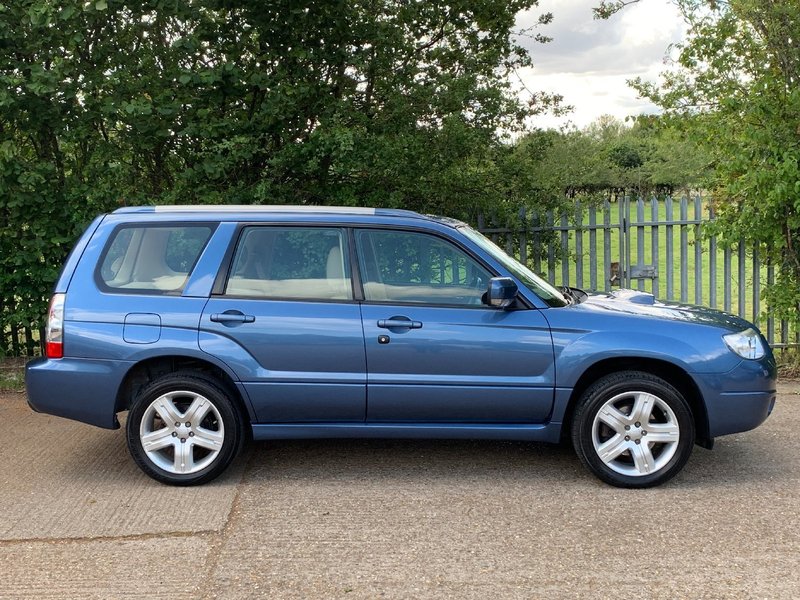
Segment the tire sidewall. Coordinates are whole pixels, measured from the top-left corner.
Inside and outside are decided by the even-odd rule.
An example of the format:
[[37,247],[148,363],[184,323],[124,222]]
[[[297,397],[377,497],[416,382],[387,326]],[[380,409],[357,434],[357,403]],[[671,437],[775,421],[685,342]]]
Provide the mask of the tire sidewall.
[[[137,464],[146,474],[160,482],[179,486],[195,485],[207,482],[221,474],[233,459],[241,446],[243,426],[240,415],[224,391],[210,380],[198,376],[178,375],[168,375],[155,381],[142,390],[135,400],[128,414],[126,426],[127,442],[130,453]],[[150,460],[142,445],[140,435],[140,427],[143,416],[152,402],[162,395],[173,391],[184,391],[197,393],[205,397],[219,411],[225,431],[223,445],[214,461],[198,472],[187,474],[179,474],[171,473],[159,467]]]
[[[641,488],[656,486],[669,480],[681,470],[690,456],[694,443],[695,432],[693,416],[688,404],[681,394],[667,382],[659,378],[645,373],[629,372],[624,380],[617,374],[601,379],[587,390],[573,424],[573,441],[579,456],[589,469],[602,480],[617,487]],[[667,404],[675,414],[680,430],[678,447],[674,455],[667,464],[656,472],[648,475],[638,476],[624,475],[613,470],[600,459],[592,441],[594,420],[598,412],[608,400],[619,394],[633,391],[644,391],[657,396]]]

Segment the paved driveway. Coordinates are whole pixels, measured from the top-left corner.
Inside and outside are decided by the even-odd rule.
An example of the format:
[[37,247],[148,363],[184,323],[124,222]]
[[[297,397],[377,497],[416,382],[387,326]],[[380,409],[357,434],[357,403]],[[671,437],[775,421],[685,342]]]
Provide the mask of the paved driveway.
[[800,383],[782,384],[778,407],[765,425],[752,432],[719,439],[713,453],[697,448],[682,474],[664,488],[640,491],[606,487],[583,470],[569,449],[527,443],[440,441],[312,441],[255,444],[224,477],[205,487],[182,489],[162,486],[141,475],[128,457],[123,435],[30,412],[21,393],[0,396],[0,598],[201,598],[299,597],[310,598],[493,598],[597,598],[800,597]]

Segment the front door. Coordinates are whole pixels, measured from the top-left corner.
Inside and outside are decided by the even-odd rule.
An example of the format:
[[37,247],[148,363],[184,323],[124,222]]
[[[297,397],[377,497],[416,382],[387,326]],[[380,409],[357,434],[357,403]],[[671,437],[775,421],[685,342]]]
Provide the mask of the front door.
[[346,230],[329,227],[254,226],[244,228],[239,239],[224,294],[212,297],[206,305],[200,324],[200,347],[225,360],[241,380],[250,398],[259,423],[331,422],[364,422],[366,407],[366,371],[363,336],[359,305],[353,299]]
[[366,347],[368,380],[367,422],[487,423],[543,423],[552,411],[554,388],[554,364],[551,334],[544,316],[536,309],[504,311],[487,307],[480,301],[492,274],[464,250],[449,241],[428,233],[377,229],[362,229],[355,232],[356,243],[365,298],[362,314]]

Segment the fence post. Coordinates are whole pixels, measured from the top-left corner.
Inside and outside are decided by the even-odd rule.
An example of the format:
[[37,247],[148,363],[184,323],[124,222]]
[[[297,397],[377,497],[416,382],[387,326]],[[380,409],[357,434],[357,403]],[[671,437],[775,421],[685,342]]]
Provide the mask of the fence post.
[[694,227],[695,259],[695,304],[702,305],[702,248],[702,244],[701,227],[700,222],[702,218],[702,202],[699,195],[694,198],[694,220],[697,221]]
[[575,217],[576,221],[575,226],[575,244],[576,266],[575,283],[576,287],[581,288],[583,287],[583,236],[582,225],[583,209],[579,201],[576,201],[575,206]]
[[629,198],[627,195],[623,195],[622,199],[617,199],[619,206],[619,220],[621,228],[620,241],[620,267],[621,287],[630,288],[631,281],[630,276],[631,253],[630,252],[630,235],[629,222],[630,213]]
[[[709,304],[712,308],[716,308],[717,304],[717,299],[716,286],[717,280],[716,275],[717,263],[716,259],[717,251],[717,245],[716,236],[711,236],[709,243]],[[712,222],[716,218],[713,205],[709,207],[709,217]]]
[[590,289],[595,291],[598,289],[597,284],[597,238],[596,229],[597,223],[596,206],[591,205],[588,207],[589,229],[590,263],[589,267],[590,271]]
[[604,223],[603,236],[604,266],[603,270],[604,278],[604,290],[607,292],[611,290],[611,283],[610,279],[611,275],[611,208],[610,200],[606,199],[603,204],[603,225]]
[[655,276],[652,282],[652,293],[657,299],[660,295],[660,278],[661,274],[659,271],[659,236],[660,230],[658,224],[660,221],[659,214],[660,202],[657,197],[651,197],[651,218],[652,222],[651,231],[651,257],[655,272]]
[[667,196],[665,203],[666,221],[667,219],[666,232],[666,292],[668,301],[674,299],[674,291],[673,287],[674,283],[673,261],[674,257],[673,247],[674,243],[674,228],[672,224],[674,215],[673,210],[673,201],[671,196]]
[[681,283],[680,298],[681,302],[688,303],[688,234],[686,221],[688,221],[688,198],[684,196],[680,200],[680,218],[681,222],[680,226],[680,285]]

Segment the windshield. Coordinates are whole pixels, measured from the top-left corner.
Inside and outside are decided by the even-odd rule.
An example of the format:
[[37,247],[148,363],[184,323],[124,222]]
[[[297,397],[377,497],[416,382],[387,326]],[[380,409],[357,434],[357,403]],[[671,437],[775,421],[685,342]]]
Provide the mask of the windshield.
[[507,254],[493,242],[478,232],[467,226],[462,226],[460,231],[490,254],[527,287],[551,307],[562,307],[568,304],[562,293],[537,275],[527,267]]

